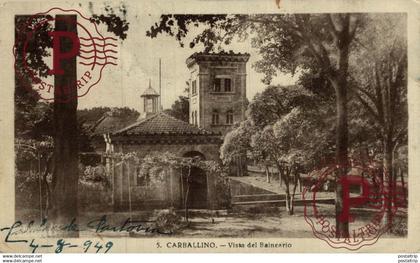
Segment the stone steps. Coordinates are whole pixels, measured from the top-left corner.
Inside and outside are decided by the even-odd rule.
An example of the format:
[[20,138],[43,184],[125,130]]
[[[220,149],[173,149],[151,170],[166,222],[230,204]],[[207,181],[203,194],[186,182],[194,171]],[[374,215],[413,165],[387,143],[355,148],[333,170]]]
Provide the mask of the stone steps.
[[[239,206],[258,205],[274,205],[272,204],[279,205],[285,205],[285,199],[281,200],[270,200],[252,201],[232,202],[232,206]],[[331,198],[324,198],[322,199],[317,199],[316,202],[318,204],[335,204],[335,199]],[[299,200],[294,200],[294,205],[303,205],[304,203],[308,203],[312,201],[310,200],[305,200],[297,199]]]
[[272,194],[262,194],[242,195],[237,195],[232,197],[232,202],[235,203],[239,202],[258,201],[264,201],[281,200],[285,198],[285,196],[280,194],[276,194],[274,193]]

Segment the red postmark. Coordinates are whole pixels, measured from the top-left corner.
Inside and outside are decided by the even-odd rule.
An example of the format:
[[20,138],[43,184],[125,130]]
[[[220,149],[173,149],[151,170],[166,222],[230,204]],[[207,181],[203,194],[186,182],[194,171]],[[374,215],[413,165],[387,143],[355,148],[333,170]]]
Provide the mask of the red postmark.
[[[17,34],[16,43],[13,50],[15,58],[15,72],[17,79],[23,80],[22,83],[26,83],[25,87],[34,90],[38,93],[40,98],[48,101],[61,100],[60,102],[67,102],[78,97],[83,97],[94,87],[100,82],[104,68],[108,65],[117,65],[117,56],[118,50],[117,39],[109,36],[103,36],[99,31],[95,22],[81,14],[79,11],[73,9],[67,10],[61,8],[55,7],[45,12],[38,13],[29,17],[25,22],[19,25],[30,31],[25,34]],[[34,37],[38,36],[39,31],[44,29],[48,23],[53,30],[47,32],[51,46],[46,52],[37,51],[43,58],[48,66],[48,76],[42,76],[30,66],[29,54],[38,48],[34,45]],[[54,78],[58,76],[64,76],[68,73],[63,65],[66,65],[66,61],[73,60],[76,58],[76,76],[75,80],[62,86],[58,86],[54,85]],[[62,24],[68,23],[71,27],[76,28],[75,32],[57,29],[53,26],[58,20]],[[62,49],[63,42],[67,42],[67,50]],[[65,19],[66,15],[75,19]],[[16,46],[21,45],[19,49]],[[56,96],[61,94],[65,96]],[[77,89],[77,93],[73,92]]]
[[[400,201],[394,187],[386,184],[388,173],[380,169],[380,165],[374,162],[367,164],[352,163],[346,166],[347,175],[336,180],[339,169],[343,169],[343,166],[337,165],[330,165],[312,174],[312,179],[314,183],[311,187],[305,187],[302,193],[302,197],[304,201],[304,214],[305,220],[309,225],[315,237],[324,241],[333,248],[344,248],[350,250],[357,250],[364,246],[374,245],[381,236],[389,230],[393,223]],[[335,208],[331,209],[333,205],[322,205],[322,198],[318,197],[323,188],[325,188],[325,184],[332,184],[334,189],[339,184],[342,189],[342,207],[340,213],[336,213]],[[337,230],[336,221],[344,223],[348,223],[349,227],[348,235],[343,234],[337,235]],[[388,220],[384,220],[385,216]]]

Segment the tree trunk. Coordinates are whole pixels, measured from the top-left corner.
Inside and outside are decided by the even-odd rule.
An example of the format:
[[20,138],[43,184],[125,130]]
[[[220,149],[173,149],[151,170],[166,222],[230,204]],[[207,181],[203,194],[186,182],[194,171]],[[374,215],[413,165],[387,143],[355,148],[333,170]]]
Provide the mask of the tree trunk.
[[[346,176],[347,172],[348,159],[348,137],[347,114],[347,81],[345,75],[341,72],[341,77],[337,78],[332,78],[331,81],[336,92],[337,121],[336,136],[336,162],[339,166],[337,173],[337,182],[339,181],[340,177]],[[349,230],[348,219],[340,220],[338,215],[342,214],[343,206],[343,192],[341,184],[337,183],[336,185],[336,201],[335,205],[336,215],[336,237],[349,237]],[[347,58],[348,60],[348,53]]]
[[[354,31],[350,31],[350,14],[346,14],[341,16],[341,28],[338,33],[333,31],[333,33],[337,38],[335,42],[337,48],[338,64],[337,69],[332,69],[331,62],[324,64],[325,68],[328,72],[328,78],[335,91],[336,97],[337,122],[336,133],[336,165],[340,165],[336,175],[337,176],[336,181],[339,182],[340,178],[346,176],[347,172],[348,158],[348,149],[347,104],[347,83],[349,60],[349,56],[350,44],[353,38]],[[335,204],[336,216],[336,236],[337,238],[349,236],[349,231],[348,218],[340,218],[343,208],[343,190],[341,185],[337,183],[336,186],[336,200]]]
[[47,180],[48,172],[50,171],[50,167],[52,156],[53,155],[49,155],[47,158],[46,162],[46,166],[43,174],[42,181],[45,188],[45,192],[44,190],[45,196],[45,205],[44,218],[48,218],[50,206],[51,195],[51,191]]
[[292,193],[290,202],[291,206],[291,214],[295,213],[294,212],[294,202],[297,186],[299,184],[301,188],[300,179],[300,177],[299,170],[295,170],[294,173],[294,184]]
[[287,211],[289,215],[293,215],[293,207],[291,201],[292,203],[292,198],[290,194],[289,186],[287,184],[286,186],[286,211]]
[[187,224],[189,224],[189,213],[188,208],[189,210],[188,204],[189,198],[190,180],[191,170],[191,166],[188,167],[188,172],[186,180],[186,190],[184,204],[184,216]]
[[[77,113],[77,89],[75,84],[77,80],[76,57],[60,60],[60,65],[65,73],[61,75],[56,73],[54,81],[54,118],[53,122],[54,128],[54,168],[53,177],[52,204],[51,219],[54,224],[67,225],[72,221],[77,223],[78,213],[78,136]],[[57,15],[55,22],[55,31],[64,31],[77,33],[76,22],[78,16],[72,15]],[[64,53],[72,49],[73,45],[69,38],[61,38],[60,51]],[[79,232],[74,229],[73,231],[63,231],[59,236],[68,236],[77,237]],[[67,93],[63,92],[63,87],[67,87]]]
[[401,167],[399,170],[400,170],[400,174],[401,182],[403,197],[404,205],[407,205],[407,193],[405,188],[404,171]]
[[267,164],[265,164],[265,168],[266,178],[267,182],[270,183],[270,174],[269,169]]
[[279,172],[280,182],[282,178],[283,178],[285,185],[285,193],[286,197],[285,204],[286,210],[290,216],[291,215],[293,214],[292,199],[290,194],[289,179],[290,171],[288,168],[284,168],[279,164],[277,164],[277,168]]
[[385,211],[383,221],[384,226],[391,228],[392,224],[392,209],[394,200],[393,199],[394,194],[393,173],[392,155],[393,149],[392,144],[392,140],[386,135],[383,145],[384,149],[383,164],[383,182],[384,186],[385,194],[383,198],[384,199]]

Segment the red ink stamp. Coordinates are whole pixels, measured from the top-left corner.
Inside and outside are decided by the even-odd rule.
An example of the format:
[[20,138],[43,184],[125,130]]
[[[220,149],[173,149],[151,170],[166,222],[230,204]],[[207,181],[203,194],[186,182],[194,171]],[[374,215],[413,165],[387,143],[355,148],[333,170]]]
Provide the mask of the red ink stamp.
[[[353,162],[345,167],[340,165],[331,165],[311,174],[314,184],[310,187],[305,187],[302,193],[302,198],[304,201],[304,214],[305,220],[309,225],[315,237],[324,241],[333,248],[344,248],[350,250],[357,250],[364,246],[374,245],[381,236],[389,230],[393,223],[399,204],[401,203],[400,196],[392,185],[387,185],[388,173],[381,168],[382,166],[377,163],[373,162],[366,164],[361,164]],[[326,184],[330,185],[334,184],[333,188],[340,186],[342,190],[342,200],[341,211],[337,212],[334,206],[328,205],[322,205],[322,192]],[[348,233],[337,233],[336,221],[348,224]],[[346,175],[336,180],[339,169],[346,169]]]
[[[67,102],[78,97],[83,97],[100,82],[105,67],[109,65],[117,65],[117,59],[118,47],[116,38],[102,35],[98,29],[97,25],[93,20],[86,17],[76,10],[67,10],[56,7],[44,12],[38,13],[27,18],[17,26],[17,35],[14,50],[16,79],[21,81],[27,89],[31,89],[37,92],[40,98],[49,101],[57,100],[61,102]],[[44,61],[48,68],[47,73],[36,72],[31,66],[35,58],[39,60],[39,56]],[[45,52],[37,51],[37,36],[46,38],[43,43]],[[58,78],[65,81],[54,81]],[[23,29],[21,34],[19,27]],[[74,30],[66,30],[70,27]]]

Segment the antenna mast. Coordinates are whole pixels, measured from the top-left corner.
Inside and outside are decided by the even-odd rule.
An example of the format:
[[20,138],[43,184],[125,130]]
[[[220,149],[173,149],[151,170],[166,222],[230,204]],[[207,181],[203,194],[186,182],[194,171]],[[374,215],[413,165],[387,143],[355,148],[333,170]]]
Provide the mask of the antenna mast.
[[159,58],[159,110],[160,112],[162,108],[161,97],[162,99],[161,86],[161,58]]

